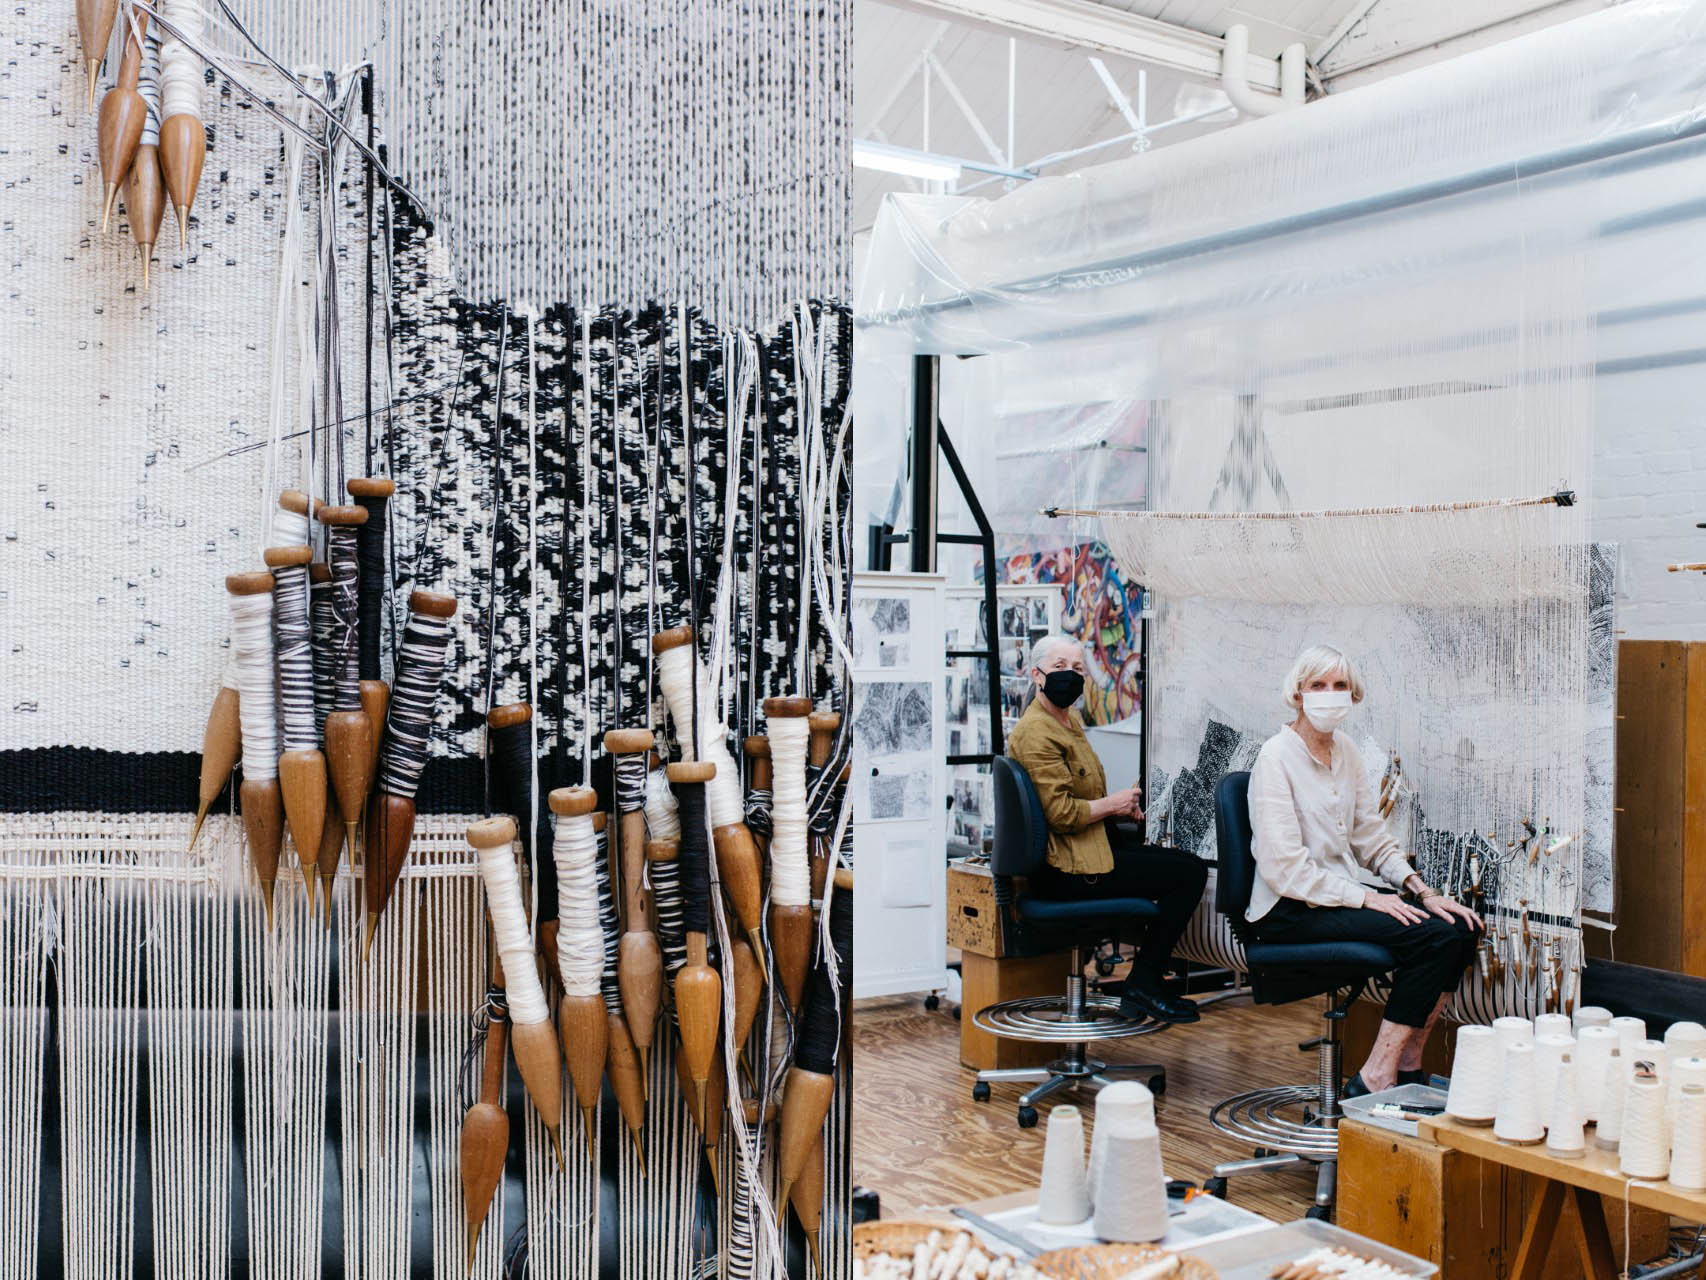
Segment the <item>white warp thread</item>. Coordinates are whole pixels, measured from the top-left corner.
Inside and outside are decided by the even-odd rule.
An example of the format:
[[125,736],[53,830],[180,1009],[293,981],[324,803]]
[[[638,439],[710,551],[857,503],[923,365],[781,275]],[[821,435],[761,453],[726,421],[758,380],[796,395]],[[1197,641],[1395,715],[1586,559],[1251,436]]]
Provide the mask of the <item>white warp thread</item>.
[[242,768],[245,781],[263,781],[277,777],[278,740],[276,718],[271,594],[231,595],[232,633],[232,675],[239,694],[239,715],[242,738]]
[[565,995],[577,996],[599,995],[604,956],[596,874],[597,840],[591,813],[577,816],[557,815],[552,854],[557,868],[559,904],[558,957]]
[[691,657],[693,646],[687,643],[664,651],[657,658],[658,682],[675,723],[684,759],[714,764],[716,773],[705,785],[711,828],[745,822],[745,813],[740,772],[728,750],[726,725],[716,714],[718,691],[702,668],[698,673],[698,733],[694,734],[693,668],[698,665]]
[[533,958],[533,951],[523,910],[512,841],[477,850],[481,872],[485,884],[495,940],[502,962],[512,1021],[520,1026],[548,1022],[549,1013]]
[[678,806],[673,793],[669,786],[666,771],[660,768],[649,771],[646,785],[645,814],[649,838],[655,841],[680,840],[679,812]]
[[809,739],[809,722],[807,716],[777,716],[768,720],[768,734],[773,765],[772,831],[770,847],[771,869],[771,902],[789,907],[810,904],[810,863],[808,853],[808,825],[806,783],[806,769]]

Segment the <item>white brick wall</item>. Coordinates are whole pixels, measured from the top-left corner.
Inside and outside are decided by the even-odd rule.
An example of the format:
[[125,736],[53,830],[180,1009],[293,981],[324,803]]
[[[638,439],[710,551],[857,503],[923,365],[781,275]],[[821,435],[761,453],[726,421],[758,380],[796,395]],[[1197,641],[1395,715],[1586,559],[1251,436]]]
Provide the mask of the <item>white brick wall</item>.
[[1706,575],[1668,574],[1666,565],[1683,561],[1706,562],[1706,530],[1694,528],[1697,521],[1706,521],[1706,365],[1659,372],[1601,378],[1592,513],[1594,538],[1620,544],[1617,626],[1625,639],[1706,640]]

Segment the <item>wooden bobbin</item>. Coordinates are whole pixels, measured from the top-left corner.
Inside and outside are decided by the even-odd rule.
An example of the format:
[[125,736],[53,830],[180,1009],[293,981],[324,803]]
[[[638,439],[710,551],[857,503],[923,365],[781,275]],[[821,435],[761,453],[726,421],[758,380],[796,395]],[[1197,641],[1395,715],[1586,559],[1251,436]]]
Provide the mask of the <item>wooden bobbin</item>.
[[[588,1137],[589,1156],[593,1151],[591,1136],[595,1131],[594,1117],[608,1056],[609,1032],[607,1007],[601,994],[565,995],[560,1000],[559,1032],[562,1050]],[[560,818],[581,817],[592,813],[597,804],[597,793],[589,787],[552,789],[547,798],[549,809]]]
[[187,247],[187,221],[197,191],[205,160],[207,143],[205,126],[197,115],[180,112],[166,118],[160,126],[160,162],[164,184],[176,213],[180,232],[180,249]]
[[319,877],[326,924],[330,925],[332,918],[332,895],[345,837],[345,827],[339,802],[335,790],[328,798],[327,812],[317,859],[316,868]]
[[[649,891],[645,887],[646,824],[643,806],[620,813],[618,832],[619,841],[612,845],[613,883],[619,867],[625,928],[618,948],[618,979],[625,1015],[638,1057],[643,1087],[649,1079],[648,1062],[662,997],[662,953],[651,922],[653,914]],[[604,749],[615,757],[650,752],[654,739],[651,730],[643,729],[613,729],[604,736]]]
[[[527,1091],[550,1137],[561,1169],[562,1161],[560,1134],[562,1095],[562,1076],[557,1038],[548,1019],[535,1023],[524,1023],[513,1020],[513,1010],[510,1031],[513,1055]],[[509,815],[501,815],[476,822],[467,829],[468,843],[478,851],[500,846],[510,850],[516,836],[516,823]]]
[[790,1067],[784,1089],[781,1119],[780,1168],[784,1201],[788,1198],[790,1187],[798,1181],[813,1150],[820,1138],[835,1088],[835,1076]]
[[[328,780],[325,755],[318,747],[281,751],[278,768],[287,823],[297,851],[311,906],[318,886],[317,862],[326,813]],[[306,544],[268,548],[262,555],[270,569],[305,566],[312,560],[312,549]],[[299,499],[306,510],[306,496],[296,491],[286,491],[279,504],[293,510],[292,500]]]
[[[814,712],[809,719],[808,763],[822,767],[829,758],[841,721],[841,714],[833,712]],[[832,855],[827,838],[814,835],[810,841],[811,861],[811,898],[820,902]]]
[[[282,791],[277,777],[256,781],[245,776],[239,790],[239,798],[251,863],[261,884],[269,930],[272,926],[274,897],[283,834]],[[228,575],[225,586],[230,594],[242,596],[272,593],[275,585],[272,574],[266,570]]]
[[[372,761],[369,767],[370,780],[377,776],[377,764],[389,702],[390,687],[380,678],[364,679],[359,682],[359,694],[362,707],[368,716],[372,737]],[[382,502],[389,499],[395,492],[395,481],[385,477],[352,477],[347,480],[345,487],[348,495],[359,500],[366,499]]]
[[482,1083],[478,1101],[465,1112],[460,1139],[460,1170],[464,1196],[468,1273],[472,1271],[478,1238],[501,1178],[509,1144],[509,1121],[502,1094],[507,1042],[507,1020],[494,1018],[488,1022],[484,1052]]
[[607,1073],[626,1127],[629,1132],[643,1175],[645,1170],[641,1134],[645,1117],[645,1091],[636,1050],[625,1018],[621,1014],[609,1013],[607,1017],[608,1045]]
[[699,1128],[714,1193],[720,1196],[720,1176],[718,1154],[724,1119],[724,1110],[729,1101],[724,1060],[720,1053],[715,1056],[704,1094],[703,1104],[699,1103],[697,1090],[688,1073],[683,1056],[677,1056],[677,1075],[695,1126]]
[[154,143],[139,144],[131,165],[126,188],[126,208],[142,265],[144,290],[149,287],[151,275],[151,259],[163,221],[166,199],[166,191],[162,177],[159,147]]
[[807,1160],[799,1178],[792,1185],[787,1200],[792,1203],[796,1216],[802,1227],[814,1267],[821,1275],[821,1265],[819,1237],[824,1196],[824,1175],[825,1155],[823,1135],[820,1131],[815,1147]]
[[748,940],[743,937],[731,940],[729,965],[735,990],[734,1041],[742,1063],[750,1078],[751,1072],[746,1053],[746,1045],[759,1008],[764,982],[764,972]]
[[[743,754],[750,764],[751,788],[756,791],[771,791],[773,786],[773,769],[771,752],[768,737],[754,734],[743,739],[742,748]],[[768,841],[755,836],[755,840],[762,854],[768,857]]]
[[147,14],[136,12],[135,27],[126,33],[117,84],[103,96],[98,117],[97,149],[105,194],[101,230],[108,231],[111,212],[119,189],[126,181],[139,146],[147,117],[147,106],[138,89],[142,52],[139,37],[146,30]]
[[110,42],[117,15],[117,0],[77,0],[76,13],[80,42],[87,68],[87,100],[89,108],[93,108],[98,75]]
[[[772,897],[768,919],[770,948],[780,983],[791,1011],[798,1014],[810,968],[815,932],[813,911],[809,903],[786,905],[776,903]],[[811,701],[803,697],[778,697],[763,700],[763,709],[767,720],[800,718],[811,715]],[[808,850],[816,841],[808,832]]]
[[674,648],[692,644],[694,639],[693,628],[689,625],[683,625],[655,633],[652,637],[651,643],[654,656]]
[[366,921],[363,958],[368,958],[381,914],[388,901],[409,849],[416,817],[416,804],[413,798],[405,798],[375,790],[366,808],[364,850],[364,881],[366,900]]
[[[699,1111],[703,1113],[712,1060],[716,1055],[717,1037],[721,1016],[721,977],[709,966],[706,934],[702,932],[688,932],[685,936],[687,960],[675,976],[674,993],[683,1055],[687,1072],[693,1084]],[[671,784],[703,784],[715,776],[715,765],[701,762],[673,762],[665,768]]]
[[240,695],[236,689],[224,686],[216,695],[204,729],[197,811],[189,842],[189,848],[193,848],[209,810],[229,780],[241,753]]

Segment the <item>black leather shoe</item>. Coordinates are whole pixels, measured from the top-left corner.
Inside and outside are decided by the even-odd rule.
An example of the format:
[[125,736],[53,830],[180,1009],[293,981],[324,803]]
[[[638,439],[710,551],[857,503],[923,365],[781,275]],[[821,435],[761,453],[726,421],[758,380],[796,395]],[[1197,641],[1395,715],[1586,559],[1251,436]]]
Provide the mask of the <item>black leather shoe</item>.
[[1176,1024],[1193,1023],[1200,1020],[1200,1014],[1196,1005],[1189,1000],[1169,998],[1165,995],[1129,986],[1120,999],[1120,1010],[1123,1016],[1134,1018],[1149,1018]]
[[1359,1073],[1348,1079],[1340,1093],[1341,1099],[1355,1098],[1369,1095],[1373,1092],[1363,1081]]

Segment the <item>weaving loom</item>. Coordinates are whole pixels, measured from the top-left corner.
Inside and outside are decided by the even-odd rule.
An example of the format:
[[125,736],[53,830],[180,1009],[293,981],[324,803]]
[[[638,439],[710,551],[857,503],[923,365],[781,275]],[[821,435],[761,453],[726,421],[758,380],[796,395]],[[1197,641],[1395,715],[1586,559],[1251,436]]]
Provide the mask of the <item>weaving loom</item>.
[[[717,1058],[770,1066],[753,1081],[756,1110],[705,1141],[680,1083],[670,1019],[658,1017],[631,1143],[619,1097],[564,1086],[562,1167],[518,1078],[482,1072],[485,1027],[517,1054],[517,1006],[497,1019],[484,886],[468,827],[491,812],[514,817],[521,840],[487,843],[519,877],[504,928],[523,918],[553,1024],[559,1011],[552,846],[548,792],[597,788],[602,990],[620,1008],[615,957],[652,892],[667,965],[667,834],[614,794],[600,744],[608,728],[646,724],[681,754],[652,671],[650,632],[701,615],[700,655],[731,746],[761,724],[764,698],[798,692],[826,711],[840,707],[845,594],[850,320],[843,306],[790,300],[839,294],[845,174],[828,144],[796,191],[769,202],[733,197],[741,232],[710,235],[686,205],[673,226],[624,229],[670,249],[614,255],[600,274],[574,271],[592,239],[503,274],[501,288],[546,297],[568,277],[600,298],[649,296],[632,263],[673,263],[692,303],[522,310],[464,299],[451,268],[495,189],[431,193],[435,222],[369,171],[353,142],[374,137],[362,70],[294,84],[253,58],[223,8],[198,35],[246,87],[216,72],[203,102],[209,167],[183,198],[161,141],[165,182],[192,248],[145,296],[125,289],[117,236],[68,247],[100,221],[105,192],[68,179],[7,230],[18,246],[54,245],[60,277],[27,276],[1,379],[37,444],[3,431],[8,511],[32,510],[15,591],[47,624],[13,652],[24,698],[8,708],[0,766],[0,935],[12,959],[0,980],[0,1094],[22,1126],[6,1151],[0,1277],[26,1277],[57,1259],[70,1277],[129,1276],[145,1254],[157,1276],[219,1275],[242,1256],[250,1274],[499,1275],[520,1262],[539,1277],[783,1276],[789,1236],[774,1121],[793,1034],[787,1017],[754,1019],[750,1045],[719,1040]],[[258,679],[226,659],[232,619],[219,578],[283,547],[255,623],[255,671],[287,670],[283,733],[246,751],[245,784],[279,748],[327,757],[278,807],[310,849],[281,838],[270,907],[226,785],[236,748],[208,753],[197,820],[198,741],[227,742]],[[55,149],[96,147],[68,9],[23,7],[31,54],[0,71],[0,97],[24,123],[18,149],[64,171]],[[404,727],[419,749],[413,766],[366,741],[375,790],[413,803],[389,866],[389,900],[362,881],[375,864],[338,774],[360,751],[332,728],[340,715]],[[839,1074],[814,1186],[827,1211],[794,1193],[825,1275],[846,1268],[847,1088],[820,1029],[811,1060]],[[465,1211],[460,1146],[475,1101],[506,1111],[509,1178],[482,1215]],[[764,76],[806,77],[841,54],[843,9],[830,4]],[[416,175],[443,139],[380,79],[379,109]],[[844,835],[841,748],[811,773],[810,828],[826,846]],[[742,257],[810,208],[794,267],[757,290]],[[646,75],[707,45],[713,7],[697,6],[679,47],[646,44]],[[90,506],[145,483],[137,520],[118,532]],[[78,456],[34,453],[59,424],[99,424]],[[182,104],[182,48],[164,48],[167,114]],[[521,702],[503,784],[495,709]],[[846,111],[839,70],[814,90],[813,111]],[[283,535],[271,507],[292,482],[308,491]],[[483,297],[495,291],[482,251],[456,271]],[[58,1168],[58,1211],[41,1213],[42,1168]],[[135,610],[141,633],[103,611],[119,600]],[[280,112],[329,146],[322,152],[273,118]],[[494,55],[456,21],[471,62]],[[295,547],[330,547],[318,574]],[[419,682],[408,674],[419,645],[432,660]],[[686,186],[686,200],[731,197]]]

